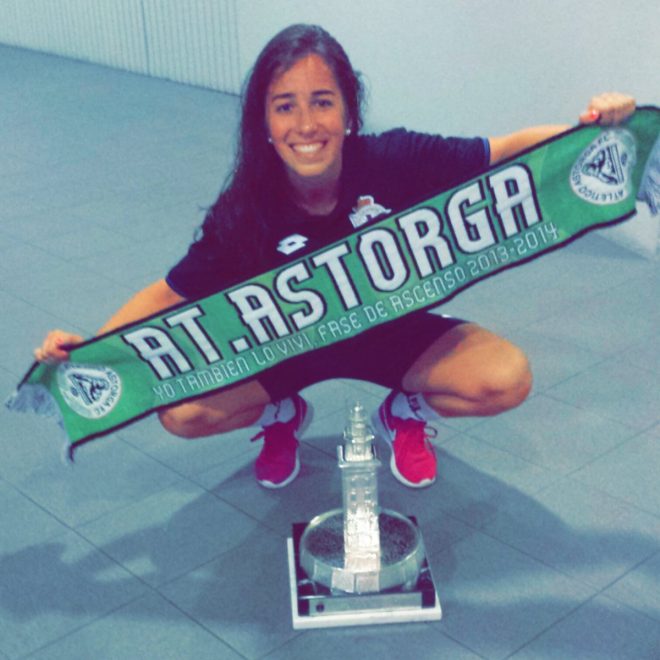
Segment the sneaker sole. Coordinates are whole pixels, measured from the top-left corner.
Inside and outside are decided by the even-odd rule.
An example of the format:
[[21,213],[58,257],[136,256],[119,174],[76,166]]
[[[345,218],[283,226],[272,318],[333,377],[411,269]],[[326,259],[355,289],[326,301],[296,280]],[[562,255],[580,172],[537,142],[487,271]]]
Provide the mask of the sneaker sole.
[[[296,459],[294,468],[290,475],[283,481],[277,483],[265,480],[257,480],[258,484],[265,488],[272,489],[278,489],[286,487],[295,480],[299,473],[301,466],[299,458],[299,449],[296,452]],[[296,439],[300,440],[312,421],[314,414],[314,410],[311,404],[305,401],[306,408],[303,420],[295,435]]]
[[399,471],[396,465],[393,447],[393,433],[387,426],[385,422],[381,417],[380,408],[372,414],[372,425],[377,434],[385,441],[389,448],[391,453],[390,462],[390,469],[393,475],[399,482],[408,487],[417,489],[421,488],[425,488],[431,485],[436,481],[435,477],[431,479],[425,479],[419,482],[412,482],[405,478]]

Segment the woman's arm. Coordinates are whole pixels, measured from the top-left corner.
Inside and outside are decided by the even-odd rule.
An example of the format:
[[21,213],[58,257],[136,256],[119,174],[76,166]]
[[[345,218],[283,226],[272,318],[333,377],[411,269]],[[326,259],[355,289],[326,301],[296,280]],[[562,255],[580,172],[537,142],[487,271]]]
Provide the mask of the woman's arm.
[[[490,150],[490,164],[495,164],[531,146],[569,129],[571,125],[541,125],[520,130],[508,135],[489,138]],[[632,97],[618,93],[606,93],[592,98],[586,109],[579,117],[579,123],[586,124],[597,122],[602,125],[615,125],[620,123],[630,116],[635,110],[635,101]]]
[[[97,334],[101,334],[159,312],[186,300],[172,290],[163,278],[148,286],[136,294],[124,305],[108,319],[104,325],[98,330]],[[55,363],[67,360],[69,356],[69,351],[65,349],[82,342],[83,338],[79,335],[60,330],[54,330],[49,332],[41,346],[34,351],[35,358],[39,361],[49,363]]]
[[148,286],[137,293],[123,306],[98,330],[97,334],[103,334],[117,328],[159,312],[186,300],[174,291],[165,280],[161,279]]

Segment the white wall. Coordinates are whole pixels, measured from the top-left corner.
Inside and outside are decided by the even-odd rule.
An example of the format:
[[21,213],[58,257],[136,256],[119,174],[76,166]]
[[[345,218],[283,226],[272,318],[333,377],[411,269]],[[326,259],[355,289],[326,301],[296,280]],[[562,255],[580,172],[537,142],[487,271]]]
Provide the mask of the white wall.
[[339,0],[315,2],[311,0],[239,1],[238,25],[240,38],[241,70],[245,71],[269,36],[292,22],[314,22],[325,26],[344,46],[356,67],[364,73],[370,88],[368,124],[376,130],[398,124],[422,130],[461,134],[496,134],[534,123],[575,121],[584,104],[597,92],[614,89],[632,93],[643,103],[660,103],[660,1],[651,0]]
[[651,0],[0,0],[0,41],[235,93],[261,47],[275,32],[293,22],[321,23],[343,43],[356,67],[363,71],[371,91],[367,126],[378,130],[394,125],[444,133],[492,135],[533,123],[574,121],[591,94],[611,88],[630,92],[645,104],[660,102],[660,1]]
[[236,19],[236,0],[91,0],[0,0],[0,43],[24,47],[97,63],[140,73],[234,93],[240,90],[241,74],[239,70]]

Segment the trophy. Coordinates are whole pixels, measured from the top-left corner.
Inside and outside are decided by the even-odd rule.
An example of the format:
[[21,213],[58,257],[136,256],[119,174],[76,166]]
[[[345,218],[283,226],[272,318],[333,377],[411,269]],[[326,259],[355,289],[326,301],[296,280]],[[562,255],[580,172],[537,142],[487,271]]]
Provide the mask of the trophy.
[[425,552],[422,537],[415,519],[379,506],[377,472],[380,465],[373,442],[374,437],[367,423],[364,407],[357,402],[351,407],[348,424],[343,434],[344,442],[338,446],[338,463],[342,478],[343,508],[330,510],[315,517],[308,523],[295,523],[288,541],[288,551],[293,627],[297,629],[438,620],[442,614],[439,600]]

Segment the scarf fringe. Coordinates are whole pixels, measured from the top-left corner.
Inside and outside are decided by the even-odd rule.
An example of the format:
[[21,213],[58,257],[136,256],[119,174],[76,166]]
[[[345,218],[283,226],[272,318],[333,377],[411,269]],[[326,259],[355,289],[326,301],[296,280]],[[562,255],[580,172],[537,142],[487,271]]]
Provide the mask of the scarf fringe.
[[70,445],[64,425],[63,417],[55,399],[47,388],[43,384],[24,383],[9,396],[5,403],[5,407],[11,411],[27,413],[35,413],[41,416],[55,419],[63,437],[62,460],[65,464],[70,465],[74,462],[74,448]]
[[638,191],[637,199],[647,203],[653,215],[660,213],[660,137],[658,137],[648,158]]

